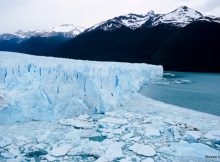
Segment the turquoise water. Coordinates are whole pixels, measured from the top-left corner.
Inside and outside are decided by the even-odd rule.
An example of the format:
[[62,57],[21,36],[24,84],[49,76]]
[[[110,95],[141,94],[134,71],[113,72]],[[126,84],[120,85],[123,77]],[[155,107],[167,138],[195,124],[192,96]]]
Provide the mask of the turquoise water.
[[142,87],[140,91],[145,96],[167,103],[172,104],[191,109],[212,114],[220,116],[220,74],[204,73],[200,73],[178,72],[165,72],[163,79],[151,81],[148,85]]

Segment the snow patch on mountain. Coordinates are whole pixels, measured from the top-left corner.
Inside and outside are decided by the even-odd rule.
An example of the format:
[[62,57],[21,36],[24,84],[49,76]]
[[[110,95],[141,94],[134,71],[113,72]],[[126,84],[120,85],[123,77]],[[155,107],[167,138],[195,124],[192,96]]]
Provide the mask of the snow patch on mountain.
[[28,38],[32,37],[36,36],[34,37],[39,36],[43,36],[47,34],[47,32],[42,30],[31,30],[33,31],[29,30],[31,31],[27,30],[20,30],[14,33],[14,34],[20,38]]
[[154,12],[152,11],[149,12],[149,13],[145,15],[131,14],[126,15],[117,17],[114,18],[100,23],[86,30],[87,31],[91,31],[96,29],[100,29],[106,31],[110,31],[123,27],[123,26],[131,29],[134,30],[140,27],[147,21],[154,16]]
[[72,37],[76,36],[83,32],[85,29],[85,28],[71,24],[63,24],[65,25],[58,26],[53,28],[52,31],[52,32],[61,33],[68,33],[72,35]]
[[202,14],[197,11],[194,10],[185,6],[182,6],[171,12],[160,16],[154,20],[153,25],[154,26],[161,24],[171,24],[175,26],[178,26],[183,27],[194,21],[199,18],[203,16]]
[[71,24],[66,24],[59,26],[55,27],[50,30],[20,30],[12,34],[8,33],[2,34],[0,34],[0,40],[8,40],[17,38],[18,39],[27,39],[33,37],[48,37],[62,35],[65,37],[70,38],[72,38],[78,35],[84,31],[85,29],[85,28]]

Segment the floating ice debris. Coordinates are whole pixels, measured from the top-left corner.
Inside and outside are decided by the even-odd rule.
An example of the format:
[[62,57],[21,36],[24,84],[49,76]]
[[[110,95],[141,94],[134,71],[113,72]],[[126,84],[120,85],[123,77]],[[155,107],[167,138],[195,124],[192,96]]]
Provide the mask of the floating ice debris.
[[170,143],[172,144],[168,147],[164,147],[160,148],[158,152],[160,152],[165,154],[174,156],[187,157],[198,158],[205,159],[205,155],[212,156],[216,156],[220,155],[220,152],[206,145],[199,143],[193,143],[189,144],[187,143]]
[[154,159],[150,158],[145,158],[147,159],[142,160],[142,162],[154,162]]
[[116,118],[110,117],[107,117],[100,119],[99,122],[108,123],[112,124],[116,124],[123,125],[128,123],[129,122],[125,119]]
[[[138,100],[136,104],[132,105],[128,110],[135,108],[134,111],[128,111],[122,108],[113,112],[105,114],[92,114],[89,116],[78,116],[69,120],[64,119],[61,125],[57,121],[45,122],[39,121],[8,124],[0,124],[1,140],[6,137],[13,140],[4,147],[0,147],[0,161],[32,161],[36,160],[41,161],[51,160],[60,161],[93,161],[97,160],[102,162],[105,161],[124,161],[131,162],[136,161],[140,162],[145,161],[180,161],[185,159],[195,161],[205,161],[205,154],[215,155],[211,153],[219,153],[219,140],[217,140],[219,133],[218,129],[220,121],[218,117],[213,117],[207,114],[202,116],[208,118],[200,118],[201,114],[188,110],[189,113],[193,112],[196,118],[189,118],[182,109],[174,109],[170,106],[160,108],[161,104],[152,105],[148,105],[151,101],[147,102],[147,106],[143,113],[136,110],[140,105],[140,110],[144,109],[142,101]],[[80,121],[88,123],[80,129],[75,125]],[[211,119],[213,120],[212,127],[202,127]],[[49,153],[45,155],[38,150],[44,150]],[[178,142],[178,146],[174,147],[172,142]],[[89,122],[92,126],[90,129],[86,129]],[[175,111],[171,111],[167,112],[170,108]],[[149,137],[145,136],[145,133],[148,133]],[[128,118],[127,112],[131,113]],[[182,114],[177,116],[171,113],[178,114]],[[28,153],[32,155],[27,157]],[[199,140],[192,140],[192,138],[197,139]],[[206,132],[206,136],[202,135]],[[193,145],[197,143],[201,145]],[[201,132],[201,135],[196,133]],[[195,156],[196,153],[200,156]],[[133,103],[137,101],[130,101]],[[147,156],[154,156],[150,158]]]
[[163,76],[167,76],[174,77],[176,75],[172,73],[165,73],[164,71]]
[[172,84],[168,82],[156,81],[151,81],[152,84],[156,84],[167,85]]
[[0,156],[2,156],[7,159],[11,159],[15,157],[14,155],[8,152],[2,152],[1,154],[0,152]]
[[46,155],[44,158],[49,161],[55,161],[57,158],[54,157],[49,155]]
[[156,155],[156,151],[152,147],[148,145],[135,143],[135,144],[130,147],[129,146],[129,150],[130,150],[138,154],[139,155],[148,156],[152,156]]
[[125,131],[123,129],[119,128],[120,129],[116,129],[111,132],[114,134],[119,134],[119,135],[123,133]]
[[124,143],[120,142],[112,142],[109,146],[105,152],[96,162],[100,162],[111,161],[116,160],[122,158],[123,158],[122,148],[124,145]]
[[220,140],[220,130],[212,130],[208,132],[205,136],[206,138],[216,140]]
[[172,132],[174,140],[177,141],[181,139],[181,136],[179,131],[181,130],[179,128],[174,126],[175,127],[171,127],[170,130]]
[[133,137],[129,139],[127,140],[129,140],[137,142],[141,140],[141,137],[139,136],[135,136],[137,137]]
[[126,134],[120,138],[123,140],[126,140],[134,136],[134,134],[132,133],[127,133],[129,134]]
[[124,158],[126,159],[121,159],[120,162],[132,162],[132,159],[129,157]]
[[68,152],[68,150],[69,152],[72,147],[73,146],[68,145],[61,145],[63,146],[59,146],[57,147],[52,149],[49,153],[49,155],[51,155],[57,157],[66,155]]
[[82,115],[81,115],[77,117],[78,119],[83,120],[88,120],[90,116],[86,114]]
[[160,136],[160,131],[157,129],[151,126],[147,126],[146,128],[145,126],[145,131],[144,135],[147,137],[154,136]]
[[62,119],[59,121],[59,125],[60,124],[68,126],[73,126],[77,128],[81,128],[88,129],[93,127],[93,124],[90,122],[82,120],[76,118],[72,118],[70,119]]
[[0,148],[2,148],[6,146],[11,144],[12,140],[10,138],[6,137],[0,137]]
[[197,141],[200,137],[201,138],[202,135],[200,131],[186,131],[185,135],[186,139],[191,140]]

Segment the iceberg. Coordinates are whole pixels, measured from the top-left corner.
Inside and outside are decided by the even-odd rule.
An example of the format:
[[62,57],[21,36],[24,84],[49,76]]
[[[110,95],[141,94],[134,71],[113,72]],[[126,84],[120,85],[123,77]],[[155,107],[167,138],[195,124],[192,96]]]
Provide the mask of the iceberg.
[[0,52],[0,123],[14,122],[19,121],[43,120],[50,121],[57,119],[68,118],[84,114],[103,113],[121,106],[135,94],[144,83],[148,83],[150,79],[162,76],[163,71],[163,67],[159,66],[144,64],[133,64],[127,63],[105,62],[87,61],[37,56],[8,52]]

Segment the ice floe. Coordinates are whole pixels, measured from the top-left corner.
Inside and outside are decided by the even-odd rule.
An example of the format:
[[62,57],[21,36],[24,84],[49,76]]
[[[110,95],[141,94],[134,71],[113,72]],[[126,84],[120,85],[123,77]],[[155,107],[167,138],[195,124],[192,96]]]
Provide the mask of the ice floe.
[[174,156],[188,157],[204,159],[206,158],[206,154],[208,156],[217,156],[217,158],[220,154],[220,152],[204,144],[198,143],[190,143],[192,144],[184,143],[173,143],[168,147],[163,147],[158,150],[158,151],[162,153],[167,154]]
[[110,144],[106,151],[105,152],[96,162],[110,161],[117,160],[123,157],[124,156],[122,152],[122,148],[124,145],[124,143],[120,142],[112,142],[114,143],[110,143]]
[[202,135],[200,131],[186,131],[186,135],[185,135],[188,140],[191,140],[189,139],[194,140],[195,140],[195,141],[199,139],[199,137],[200,139]]
[[212,157],[216,157],[220,156],[220,148],[219,141],[220,133],[219,129],[220,121],[219,117],[189,110],[171,105],[158,102],[140,95],[134,95],[131,101],[122,106],[118,109],[99,114],[95,114],[81,115],[77,117],[73,117],[56,121],[38,121],[20,122],[0,125],[0,161],[10,161],[14,162],[29,161],[61,161],[65,162],[72,161],[81,161],[86,162],[97,161],[106,162],[104,161],[138,162],[147,161],[151,162],[170,161],[212,161],[217,161],[218,159],[209,159]]
[[157,153],[156,152],[152,147],[148,145],[141,144],[135,143],[137,144],[132,145],[129,149],[134,152],[138,154],[138,155],[149,156],[153,156]]
[[56,157],[60,156],[64,156],[65,155],[69,152],[72,147],[73,146],[67,145],[63,145],[52,149],[49,153],[49,155],[56,156]]
[[115,118],[109,117],[105,117],[107,118],[103,118],[98,121],[100,122],[114,124],[116,124],[123,125],[128,123],[129,122],[125,119]]
[[150,158],[145,158],[147,159],[142,160],[142,162],[154,162],[154,159]]
[[75,118],[71,118],[73,119],[61,119],[59,122],[60,124],[68,126],[72,126],[78,128],[85,128],[86,129],[94,127],[93,126],[93,124],[89,122]]

